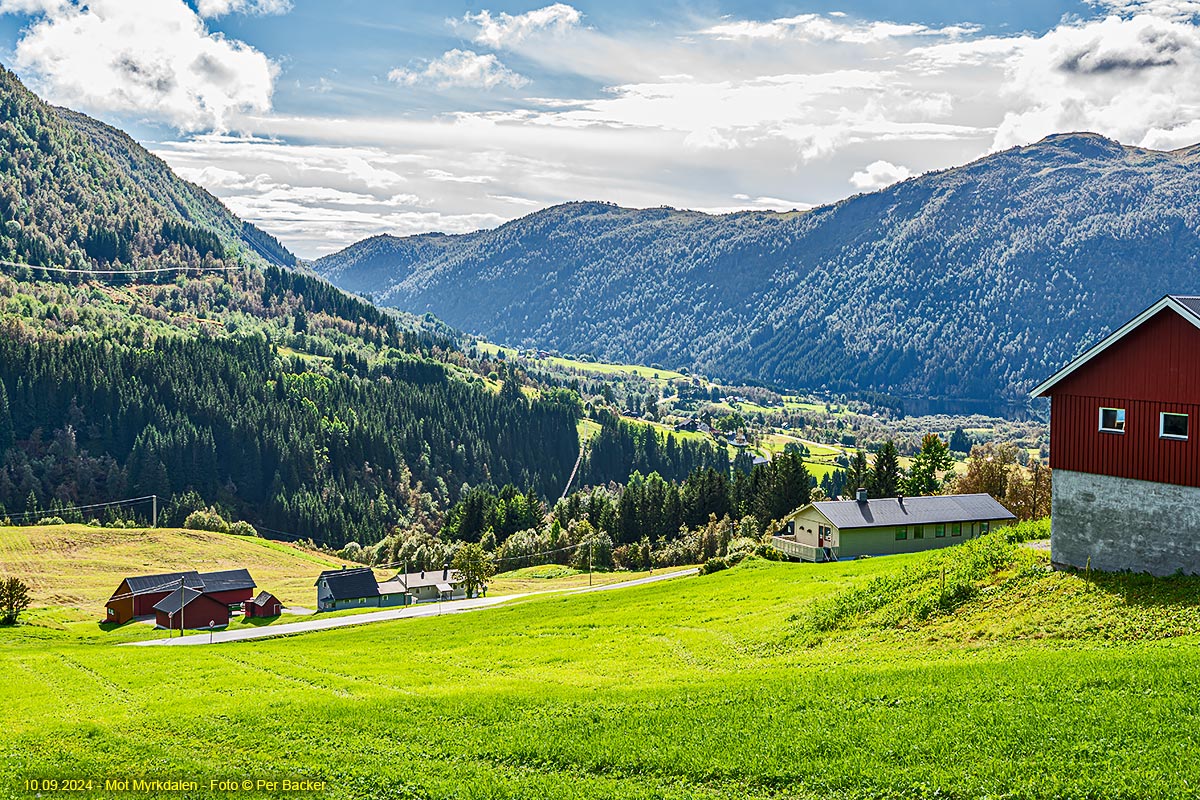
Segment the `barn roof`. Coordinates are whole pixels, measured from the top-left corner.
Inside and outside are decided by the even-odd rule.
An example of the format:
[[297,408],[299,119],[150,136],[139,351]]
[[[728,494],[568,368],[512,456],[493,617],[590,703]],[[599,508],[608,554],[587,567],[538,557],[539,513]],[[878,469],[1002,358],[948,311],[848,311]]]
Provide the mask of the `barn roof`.
[[1165,309],[1173,310],[1194,326],[1200,329],[1200,296],[1166,295],[1069,363],[1045,381],[1033,389],[1030,394],[1034,397],[1043,397],[1054,386],[1140,326],[1149,319]]
[[170,614],[178,614],[182,608],[205,594],[203,591],[185,587],[173,591],[155,605],[153,609]]
[[207,592],[220,592],[241,589],[256,589],[256,584],[247,569],[234,569],[200,574],[203,588]]
[[204,587],[204,581],[196,571],[188,571],[131,577],[125,579],[130,591],[133,596],[162,591],[168,591],[173,588],[178,588],[180,579],[184,579],[184,585],[191,588],[200,588]]
[[810,504],[838,529],[900,526],[1014,519],[1014,515],[988,494],[968,494],[962,495],[927,496],[865,500],[820,501]]
[[335,600],[350,599],[365,597],[377,597],[379,593],[378,583],[372,570],[368,568],[352,569],[329,570],[322,572],[318,578],[317,584],[325,581],[331,594]]
[[263,590],[250,602],[258,606],[263,607],[271,603],[279,603],[278,599],[271,593]]

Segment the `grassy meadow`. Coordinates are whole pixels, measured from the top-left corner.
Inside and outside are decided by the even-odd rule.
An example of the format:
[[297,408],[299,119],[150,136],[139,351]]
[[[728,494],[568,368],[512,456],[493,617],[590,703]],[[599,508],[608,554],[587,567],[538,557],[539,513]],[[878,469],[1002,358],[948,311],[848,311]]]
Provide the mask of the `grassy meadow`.
[[199,781],[200,789],[179,796],[298,796],[281,791],[227,792],[209,789],[209,779],[326,780],[317,796],[343,798],[1143,798],[1195,796],[1200,776],[1196,755],[1200,718],[1199,581],[1064,574],[1048,571],[1045,554],[993,536],[939,552],[821,565],[750,561],[726,572],[606,593],[539,597],[472,614],[402,621],[273,640],[186,648],[116,648],[101,635],[26,625],[0,631],[0,688],[8,723],[0,744],[0,796],[27,797],[26,779],[153,777]]

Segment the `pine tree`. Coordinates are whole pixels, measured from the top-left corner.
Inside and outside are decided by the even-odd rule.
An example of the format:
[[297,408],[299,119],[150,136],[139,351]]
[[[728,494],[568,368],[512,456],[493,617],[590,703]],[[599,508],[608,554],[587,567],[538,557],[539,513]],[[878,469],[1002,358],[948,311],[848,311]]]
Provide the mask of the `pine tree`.
[[900,493],[902,486],[903,474],[899,464],[898,452],[893,442],[889,439],[881,445],[872,462],[870,489],[872,497],[879,498],[895,497]]

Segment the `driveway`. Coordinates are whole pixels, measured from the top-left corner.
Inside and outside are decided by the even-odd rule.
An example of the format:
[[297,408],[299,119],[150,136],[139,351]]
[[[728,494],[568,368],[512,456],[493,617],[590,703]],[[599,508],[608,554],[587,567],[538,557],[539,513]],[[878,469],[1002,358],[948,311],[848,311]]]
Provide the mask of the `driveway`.
[[[486,597],[439,603],[431,603],[340,617],[319,618],[298,622],[278,624],[265,627],[214,631],[211,635],[212,643],[232,642],[281,636],[402,619],[463,613],[480,610],[532,596],[550,594],[575,594],[623,589],[696,574],[698,570],[693,568],[611,584],[563,590],[556,589],[500,596]],[[204,645],[209,643],[211,637],[203,632],[184,636],[127,643],[121,646],[159,646]]]

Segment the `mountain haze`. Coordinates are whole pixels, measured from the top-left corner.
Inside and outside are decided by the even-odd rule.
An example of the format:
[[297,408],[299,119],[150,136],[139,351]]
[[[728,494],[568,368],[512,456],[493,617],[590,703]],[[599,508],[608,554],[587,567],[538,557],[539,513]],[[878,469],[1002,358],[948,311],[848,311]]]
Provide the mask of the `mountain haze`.
[[469,234],[371,238],[317,261],[314,268],[336,284],[414,313],[431,312],[449,323],[502,342],[674,367],[688,366],[717,377],[790,386],[967,399],[1015,398],[1108,330],[1167,292],[1200,291],[1196,262],[1200,247],[1200,148],[1161,152],[1129,147],[1094,134],[1063,134],[803,213],[746,212],[715,216],[666,208],[634,210],[601,203],[573,203],[549,208],[497,228]]

